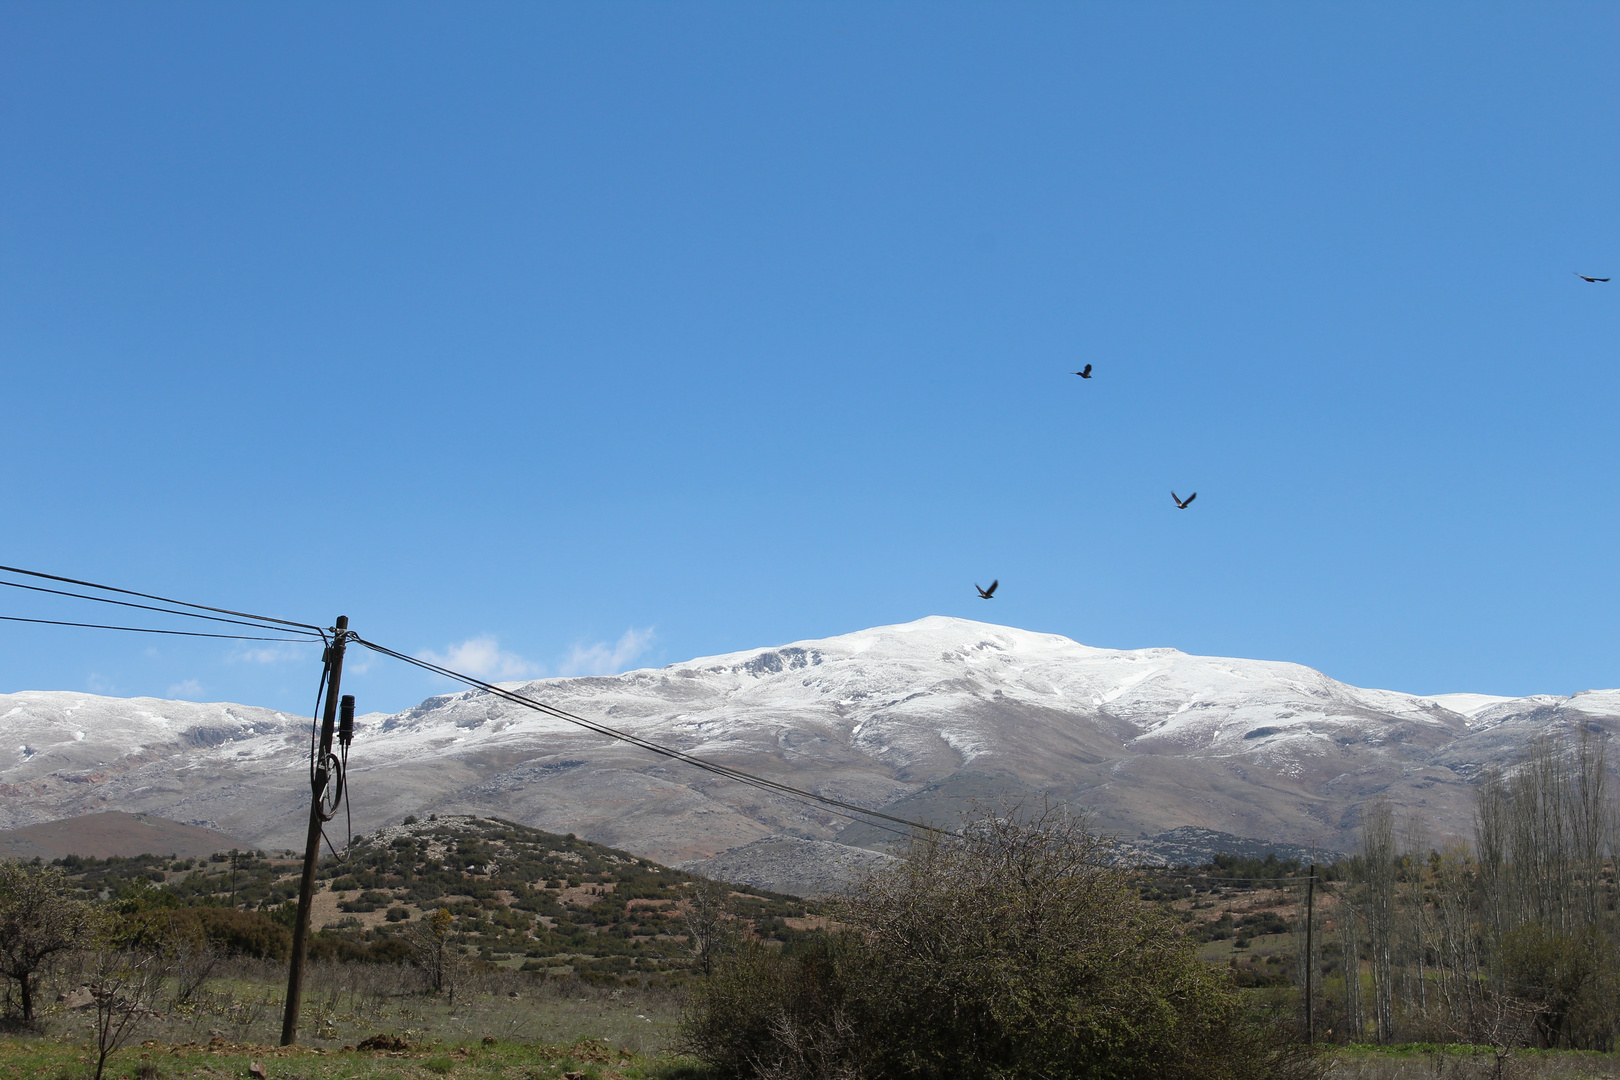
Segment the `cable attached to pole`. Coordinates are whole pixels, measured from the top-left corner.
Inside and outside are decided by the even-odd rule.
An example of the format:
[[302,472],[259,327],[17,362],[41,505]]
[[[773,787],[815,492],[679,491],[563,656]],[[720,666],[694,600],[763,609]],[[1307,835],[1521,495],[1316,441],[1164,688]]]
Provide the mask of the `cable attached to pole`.
[[[275,625],[267,625],[260,621],[250,621],[165,608],[79,593],[30,585],[18,582],[0,580],[0,585],[14,588],[162,613],[250,627],[266,630],[277,630],[284,633],[289,631]],[[321,633],[300,630],[296,632],[312,637]]]
[[16,567],[0,565],[0,571],[12,573],[125,595],[226,615],[310,631],[320,635],[324,629],[315,625],[183,601],[160,596]]
[[14,622],[84,628],[91,628],[155,634],[233,640],[265,641],[307,644],[312,642],[310,638],[302,637],[298,638],[255,636],[196,632],[140,627],[123,626],[8,616],[0,616],[0,620]]
[[[813,803],[845,818],[901,835],[917,830],[943,835],[951,834],[948,830],[862,807],[702,758],[587,719],[468,675],[398,652],[355,635],[353,641],[372,650],[484,691],[509,702],[716,775],[801,803]],[[880,822],[902,826],[905,830],[893,828]]]

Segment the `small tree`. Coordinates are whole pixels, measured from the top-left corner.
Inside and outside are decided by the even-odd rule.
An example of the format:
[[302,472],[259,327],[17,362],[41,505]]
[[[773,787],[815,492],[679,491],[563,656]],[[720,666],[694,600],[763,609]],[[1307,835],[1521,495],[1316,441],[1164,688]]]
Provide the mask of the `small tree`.
[[89,989],[93,997],[97,1056],[94,1080],[101,1080],[108,1058],[133,1038],[143,1020],[152,1015],[151,1002],[165,975],[158,953],[151,951],[116,950],[108,944],[97,953]]
[[450,911],[442,907],[413,924],[407,934],[414,956],[414,962],[427,976],[433,993],[448,992],[452,1003],[457,985],[461,959],[450,938],[454,917]]
[[74,897],[72,886],[60,869],[50,867],[31,869],[16,863],[0,863],[0,973],[18,982],[23,1021],[33,1023],[33,979],[57,953],[88,946],[94,938],[97,922],[93,906]]
[[722,883],[697,879],[686,902],[683,919],[688,939],[688,948],[704,975],[711,974],[715,959],[729,950],[735,936],[731,923],[729,907],[730,887]]

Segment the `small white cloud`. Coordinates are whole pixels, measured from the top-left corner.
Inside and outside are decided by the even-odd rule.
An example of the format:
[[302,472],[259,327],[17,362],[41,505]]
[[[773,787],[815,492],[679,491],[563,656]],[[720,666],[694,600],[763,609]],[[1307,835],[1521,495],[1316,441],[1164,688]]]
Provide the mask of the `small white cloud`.
[[194,700],[203,696],[203,690],[199,682],[194,679],[190,679],[172,685],[168,688],[167,697],[174,699]]
[[228,659],[233,662],[243,662],[259,664],[272,664],[291,660],[308,661],[313,653],[315,661],[319,663],[319,653],[306,647],[294,646],[272,646],[261,647],[241,646]]
[[622,672],[638,657],[644,653],[654,638],[654,630],[650,627],[645,629],[631,628],[624,633],[615,645],[610,646],[605,641],[587,645],[575,645],[560,667],[560,675],[607,675]]
[[452,645],[443,654],[430,651],[418,652],[418,657],[434,664],[486,680],[512,680],[535,677],[541,673],[537,666],[512,653],[501,651],[495,637],[486,635]]

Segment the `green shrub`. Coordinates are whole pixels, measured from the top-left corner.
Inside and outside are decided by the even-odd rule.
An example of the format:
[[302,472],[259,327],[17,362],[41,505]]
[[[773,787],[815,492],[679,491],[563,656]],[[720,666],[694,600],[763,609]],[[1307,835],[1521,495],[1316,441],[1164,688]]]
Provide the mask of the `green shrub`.
[[225,954],[275,960],[285,960],[290,952],[291,934],[287,926],[265,912],[222,907],[201,906],[175,909],[150,909],[124,915],[118,927],[118,938],[125,945],[136,947],[158,947],[184,941],[198,943],[205,941]]
[[835,912],[844,933],[802,948],[746,945],[715,961],[711,976],[696,987],[681,1027],[682,1049],[713,1065],[720,1074],[742,1078],[925,1077],[934,1080],[1105,1078],[1112,1080],[1277,1080],[1314,1074],[1317,1060],[1248,1012],[1225,971],[1204,964],[1172,921],[1140,904],[1134,887],[1082,822],[1048,811],[1030,818],[1014,812],[972,820],[960,835],[921,835],[897,867],[870,880]]

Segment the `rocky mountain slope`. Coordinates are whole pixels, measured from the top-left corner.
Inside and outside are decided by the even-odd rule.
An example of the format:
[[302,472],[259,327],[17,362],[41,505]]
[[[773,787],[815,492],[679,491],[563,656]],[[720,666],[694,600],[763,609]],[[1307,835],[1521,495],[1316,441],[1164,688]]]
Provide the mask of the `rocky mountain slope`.
[[[854,803],[919,820],[952,821],[975,799],[1047,797],[1090,809],[1100,827],[1131,841],[1185,825],[1326,850],[1352,850],[1365,800],[1382,793],[1423,822],[1434,839],[1468,835],[1472,779],[1488,762],[1510,762],[1537,733],[1620,725],[1620,690],[1510,700],[1463,693],[1430,698],[1351,687],[1298,664],[1185,655],[1172,649],[1108,650],[1053,635],[932,616],[916,622],[598,678],[554,679],[511,685],[540,700],[662,743]],[[354,822],[360,832],[429,811],[493,813],[557,832],[571,832],[665,862],[690,862],[780,835],[866,846],[893,838],[878,829],[716,778],[479,692],[434,697],[400,714],[363,717],[350,759]],[[0,694],[0,828],[107,810],[152,813],[225,831],[262,848],[300,844],[307,805],[307,718],[237,705],[115,699],[65,692]]]

